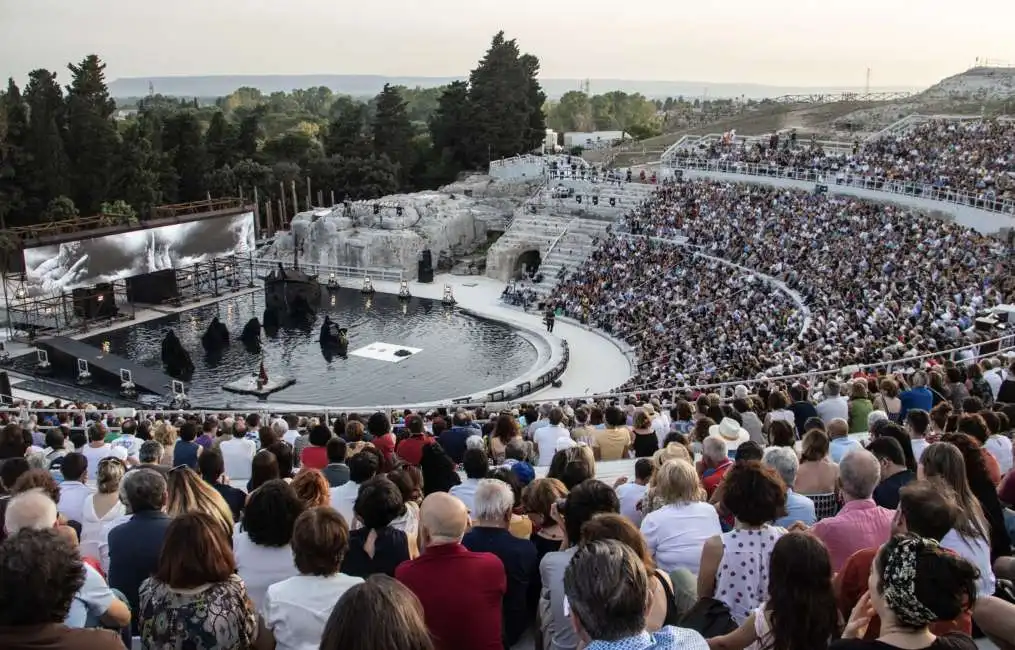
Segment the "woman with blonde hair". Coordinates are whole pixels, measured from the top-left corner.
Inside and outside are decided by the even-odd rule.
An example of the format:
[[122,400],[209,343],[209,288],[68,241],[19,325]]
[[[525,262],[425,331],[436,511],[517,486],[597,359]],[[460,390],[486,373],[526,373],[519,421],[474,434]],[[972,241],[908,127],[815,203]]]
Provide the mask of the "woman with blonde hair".
[[167,475],[168,493],[167,513],[173,517],[192,512],[202,512],[210,516],[221,525],[223,530],[230,539],[233,534],[234,523],[231,510],[222,495],[207,483],[194,471],[185,466],[173,468]]
[[672,460],[683,460],[693,465],[693,455],[686,445],[676,442],[671,442],[665,447],[655,452],[652,457],[652,462],[655,470],[648,484],[648,488],[641,502],[641,513],[645,515],[662,507],[664,503],[658,494],[658,470],[666,463]]
[[103,558],[103,553],[108,554],[108,549],[103,531],[109,525],[126,514],[126,507],[119,497],[120,484],[124,476],[126,469],[124,462],[118,458],[110,456],[99,461],[96,473],[97,491],[85,498],[82,507],[82,513],[80,547],[83,555],[100,560],[103,566],[108,566],[108,557]]
[[671,460],[662,465],[656,473],[656,494],[663,503],[662,507],[647,514],[642,523],[641,529],[656,565],[666,573],[682,569],[696,575],[699,571],[702,547],[708,539],[722,532],[716,508],[702,501],[703,493],[696,470],[692,464],[684,460]]
[[159,459],[158,464],[166,466],[172,466],[174,449],[177,439],[177,430],[168,422],[164,420],[158,420],[153,426],[151,431],[152,439],[158,442],[163,446],[163,456]]

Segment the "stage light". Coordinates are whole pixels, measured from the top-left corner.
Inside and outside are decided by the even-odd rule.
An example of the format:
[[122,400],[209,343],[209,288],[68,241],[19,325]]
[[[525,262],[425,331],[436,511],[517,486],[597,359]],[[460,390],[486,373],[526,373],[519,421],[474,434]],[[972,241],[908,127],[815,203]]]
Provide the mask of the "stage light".
[[336,304],[336,296],[332,294],[330,302],[331,306],[335,306]]
[[403,302],[401,306],[402,311],[403,315],[407,315],[407,311],[408,307],[407,303]]
[[111,346],[109,341],[107,340],[102,342],[101,348],[104,353],[109,354],[111,349]]
[[24,300],[27,296],[27,290],[23,287],[19,286],[15,292],[15,298],[19,300]]
[[380,213],[380,205],[375,203],[374,205],[373,203],[373,213],[376,215]]
[[96,296],[97,302],[103,302],[104,298],[104,294],[100,294]]

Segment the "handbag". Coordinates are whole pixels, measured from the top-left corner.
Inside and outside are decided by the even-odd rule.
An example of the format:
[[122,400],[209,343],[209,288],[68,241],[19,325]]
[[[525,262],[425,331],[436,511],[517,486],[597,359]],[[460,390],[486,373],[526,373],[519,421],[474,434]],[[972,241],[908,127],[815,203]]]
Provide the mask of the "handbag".
[[680,626],[692,629],[698,632],[707,639],[727,634],[736,630],[738,626],[732,617],[729,607],[723,602],[714,598],[706,597],[698,600],[695,604],[680,620]]

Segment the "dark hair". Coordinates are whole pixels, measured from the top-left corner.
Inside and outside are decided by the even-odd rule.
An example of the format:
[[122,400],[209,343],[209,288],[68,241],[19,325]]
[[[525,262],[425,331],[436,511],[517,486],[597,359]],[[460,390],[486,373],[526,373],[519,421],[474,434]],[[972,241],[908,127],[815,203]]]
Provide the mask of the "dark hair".
[[0,429],[0,459],[23,457],[28,447],[25,441],[21,426],[15,423],[11,423]]
[[893,422],[887,422],[883,421],[878,423],[874,436],[876,438],[886,437],[894,439],[899,443],[899,447],[904,456],[904,462],[898,464],[906,466],[909,471],[916,472],[916,460],[912,448],[911,438],[905,430],[899,425]]
[[397,485],[385,476],[375,476],[360,485],[359,491],[354,506],[354,511],[367,529],[376,530],[386,527],[394,520],[406,512],[406,508],[402,494]]
[[499,439],[505,445],[512,439],[518,435],[518,427],[516,421],[512,416],[504,414],[499,416],[496,421],[492,437]]
[[793,425],[783,420],[775,420],[770,423],[769,428],[769,438],[772,446],[781,447],[792,447],[795,445],[796,435]]
[[773,468],[765,466],[760,461],[745,461],[736,463],[727,472],[723,481],[722,505],[741,522],[749,525],[758,526],[775,520],[784,510],[787,492],[786,487],[779,475]]
[[347,462],[350,472],[350,481],[357,484],[361,484],[374,477],[378,472],[380,468],[380,463],[377,455],[369,452],[365,449],[349,458]]
[[434,492],[447,492],[452,487],[460,483],[460,479],[454,462],[439,443],[435,442],[430,444],[424,445],[421,456],[420,467],[422,473],[424,494],[428,495]]
[[78,549],[50,527],[44,530],[24,529],[6,538],[0,545],[0,626],[26,627],[63,622],[77,593],[85,582],[85,571]]
[[898,441],[890,437],[879,437],[872,440],[868,443],[867,448],[878,460],[889,460],[893,465],[902,466],[905,464],[905,458],[903,450]]
[[602,540],[616,540],[631,548],[642,561],[647,571],[653,571],[656,566],[644,538],[637,527],[625,516],[613,513],[602,513],[594,516],[581,527],[581,544]]
[[771,553],[767,600],[765,607],[771,630],[770,650],[808,650],[827,647],[830,639],[838,636],[839,626],[837,607],[832,581],[833,572],[828,551],[819,538],[804,532],[788,532],[776,542]]
[[230,540],[220,522],[207,513],[199,511],[190,511],[178,515],[172,519],[166,532],[154,577],[174,589],[192,589],[208,583],[218,583],[226,581],[237,569]]
[[65,481],[80,481],[86,470],[89,462],[83,454],[76,452],[72,452],[65,455],[60,466],[60,471]]
[[789,404],[788,396],[782,391],[776,390],[771,392],[768,398],[768,406],[770,411],[782,410],[788,408]]
[[423,419],[418,415],[413,414],[405,418],[405,426],[410,435],[420,435],[424,433],[425,428]]
[[489,469],[489,464],[486,452],[482,449],[475,448],[471,449],[467,449],[463,457],[463,468],[468,479],[481,479],[485,477]]
[[303,575],[330,576],[338,573],[349,545],[349,526],[338,512],[326,505],[307,509],[295,520],[291,542],[292,552],[295,566]]
[[421,470],[418,466],[410,465],[405,465],[388,473],[387,476],[400,490],[404,502],[416,501],[422,497],[423,491],[423,478]]
[[347,452],[347,445],[344,439],[337,437],[331,437],[326,444],[327,459],[329,463],[342,463],[345,461]]
[[615,491],[601,481],[587,480],[572,488],[564,502],[564,508],[560,513],[564,518],[564,528],[571,543],[576,543],[580,539],[582,526],[594,516],[601,513],[619,513],[620,509],[619,501]]
[[762,460],[764,453],[763,448],[757,443],[753,441],[745,441],[739,445],[735,452],[735,461],[758,461]]
[[953,490],[945,481],[935,478],[926,480],[912,481],[899,490],[899,510],[905,519],[907,531],[923,537],[939,541],[955,527],[958,516],[958,504]]
[[47,447],[56,450],[64,450],[65,438],[62,430],[58,427],[53,427],[48,430],[45,435],[45,443]]
[[925,435],[930,425],[930,415],[927,411],[920,409],[909,409],[906,414],[906,421],[917,435]]
[[979,413],[967,413],[960,416],[958,420],[958,432],[972,436],[980,445],[984,444],[989,436],[987,424]]
[[[912,591],[916,599],[935,615],[935,620],[945,621],[954,619],[964,611],[973,609],[977,593],[976,583],[980,572],[967,560],[949,550],[936,545],[924,544],[917,549]],[[914,535],[896,535],[883,546],[876,557],[877,587],[879,593],[883,591],[883,571],[885,559],[904,541],[918,537]],[[919,629],[919,627],[908,624],[900,618],[899,622],[901,626]]]
[[655,471],[655,466],[650,458],[640,458],[635,462],[634,469],[636,479],[646,481],[650,480]]
[[586,480],[594,477],[594,467],[591,463],[590,456],[581,451],[581,447],[570,447],[554,452],[546,477],[559,479],[569,490]]
[[812,416],[805,420],[803,429],[805,433],[812,430],[819,430],[825,432],[826,428],[824,421],[820,417]]
[[390,432],[391,427],[389,419],[385,413],[379,411],[372,414],[367,421],[366,429],[374,437],[380,437]]
[[433,650],[434,646],[424,621],[422,604],[409,588],[387,575],[375,574],[365,581],[348,589],[336,603],[322,633],[320,650],[421,650]]
[[278,468],[280,478],[291,478],[294,465],[293,447],[287,442],[283,440],[277,440],[266,449],[275,455]]
[[251,476],[248,482],[248,493],[251,493],[267,482],[272,480],[279,479],[280,475],[278,463],[276,456],[270,451],[266,449],[262,449],[255,454],[252,460],[251,467]]
[[56,503],[60,501],[60,488],[53,476],[48,470],[42,469],[32,469],[20,476],[11,489],[12,494],[19,494],[31,490],[36,489],[40,490]]
[[332,438],[332,433],[328,427],[322,424],[318,424],[311,429],[309,433],[309,443],[312,445],[322,447],[327,445]]
[[242,526],[252,542],[258,545],[270,547],[282,547],[290,542],[295,521],[306,508],[303,502],[289,484],[282,480],[276,479],[265,483],[251,493],[244,510]]
[[201,477],[209,483],[215,483],[225,472],[224,459],[220,450],[212,448],[213,449],[205,449],[198,458],[198,467]]
[[178,435],[180,439],[186,442],[193,442],[196,438],[198,434],[198,427],[192,421],[186,421],[178,428]]
[[604,416],[605,422],[608,427],[618,427],[626,425],[626,417],[624,413],[620,408],[611,405],[606,408],[604,412]]

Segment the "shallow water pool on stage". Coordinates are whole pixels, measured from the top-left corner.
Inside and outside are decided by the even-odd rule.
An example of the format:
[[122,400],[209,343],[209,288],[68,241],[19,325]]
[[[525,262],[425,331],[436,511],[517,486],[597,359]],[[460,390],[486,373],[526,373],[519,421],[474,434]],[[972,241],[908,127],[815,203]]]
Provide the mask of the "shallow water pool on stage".
[[[356,290],[345,289],[329,294],[311,330],[282,329],[271,339],[262,330],[262,353],[268,376],[290,375],[297,380],[294,385],[270,396],[269,402],[334,406],[378,405],[433,401],[473,394],[502,385],[531,370],[539,357],[532,343],[508,325],[445,308],[437,301],[414,298],[404,302],[389,293],[365,296]],[[152,368],[161,368],[161,342],[168,328],[174,329],[197,368],[186,389],[194,406],[220,406],[255,401],[222,391],[220,386],[257,371],[262,356],[247,352],[238,339],[244,325],[253,317],[263,320],[264,296],[259,292],[84,339],[97,348],[108,341],[111,352]],[[326,314],[349,334],[349,352],[379,342],[421,349],[418,353],[397,363],[357,356],[325,358],[318,342],[320,327]],[[209,364],[199,339],[215,315],[228,327],[232,343],[215,365]]]

